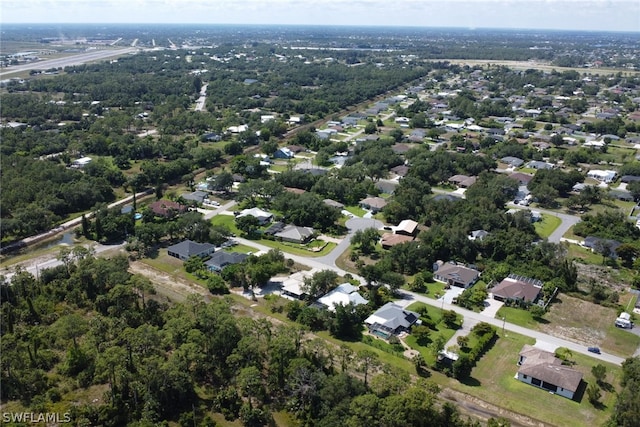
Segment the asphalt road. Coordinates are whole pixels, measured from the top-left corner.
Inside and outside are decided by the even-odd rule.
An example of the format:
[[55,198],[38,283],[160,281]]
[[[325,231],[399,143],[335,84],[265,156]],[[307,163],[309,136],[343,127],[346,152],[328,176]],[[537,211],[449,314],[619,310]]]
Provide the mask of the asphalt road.
[[59,58],[43,60],[15,66],[11,66],[0,69],[0,78],[5,78],[13,74],[31,70],[44,70],[54,68],[63,68],[69,66],[80,65],[88,62],[99,61],[109,58],[122,56],[139,50],[133,47],[128,47],[121,49],[111,49],[93,50],[74,55],[67,56]]
[[404,306],[417,301],[439,308],[443,308],[447,310],[452,310],[460,314],[464,317],[464,321],[485,322],[497,327],[501,331],[504,327],[504,331],[513,332],[533,338],[556,347],[565,347],[576,353],[584,354],[603,361],[619,365],[626,359],[606,353],[596,354],[587,351],[588,346],[564,339],[555,337],[547,334],[529,329],[507,322],[503,320],[490,317],[462,308],[458,306],[445,303],[441,300],[435,300],[422,295],[403,290],[399,292],[403,298]]

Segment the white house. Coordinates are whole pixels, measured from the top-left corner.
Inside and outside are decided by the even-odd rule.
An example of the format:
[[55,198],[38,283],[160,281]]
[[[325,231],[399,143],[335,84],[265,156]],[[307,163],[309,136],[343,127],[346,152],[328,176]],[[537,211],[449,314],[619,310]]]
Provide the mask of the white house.
[[529,345],[525,345],[519,354],[518,366],[520,366],[516,376],[518,380],[570,399],[572,400],[582,381],[582,373],[568,366],[562,365],[562,361],[554,356],[554,354]]
[[605,183],[611,183],[617,179],[617,172],[612,170],[600,170],[595,169],[588,171],[587,176],[589,177]]
[[328,293],[317,300],[318,303],[325,307],[330,311],[335,311],[335,306],[339,304],[342,305],[347,305],[351,303],[355,305],[361,305],[366,304],[369,302],[358,293],[358,288],[348,283],[343,283]]

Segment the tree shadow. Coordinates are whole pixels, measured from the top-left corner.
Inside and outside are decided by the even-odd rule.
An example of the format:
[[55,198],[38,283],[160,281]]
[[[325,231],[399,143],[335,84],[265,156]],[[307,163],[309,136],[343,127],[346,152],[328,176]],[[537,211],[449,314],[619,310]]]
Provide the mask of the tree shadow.
[[473,377],[469,377],[467,378],[459,381],[459,382],[465,385],[472,387],[477,387],[481,386],[481,382],[477,379]]
[[611,392],[615,391],[615,390],[612,384],[608,382],[600,382],[599,385],[603,390],[607,392]]

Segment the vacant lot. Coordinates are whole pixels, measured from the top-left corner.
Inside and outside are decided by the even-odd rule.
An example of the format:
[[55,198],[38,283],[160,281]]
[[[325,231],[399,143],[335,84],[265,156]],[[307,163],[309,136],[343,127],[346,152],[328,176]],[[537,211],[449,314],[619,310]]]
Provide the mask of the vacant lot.
[[561,294],[550,307],[549,312],[543,317],[550,322],[539,325],[538,329],[546,333],[589,345],[596,345],[611,353],[624,357],[632,356],[640,344],[640,337],[628,331],[614,327],[614,321],[618,314],[615,309],[601,306],[573,297]]

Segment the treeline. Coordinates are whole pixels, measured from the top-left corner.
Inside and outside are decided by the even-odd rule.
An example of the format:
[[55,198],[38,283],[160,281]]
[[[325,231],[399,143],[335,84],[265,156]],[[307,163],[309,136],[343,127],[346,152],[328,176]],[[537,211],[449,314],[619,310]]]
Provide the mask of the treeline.
[[111,202],[114,198],[114,193],[108,180],[103,177],[90,176],[77,170],[67,168],[55,161],[42,161],[20,156],[2,156],[2,191],[0,195],[0,202],[2,206],[2,218],[1,225],[3,240],[36,234],[49,229],[57,222],[71,213],[89,209],[97,203]]
[[[271,425],[273,412],[285,411],[305,426],[480,426],[478,422],[463,418],[452,404],[437,401],[438,387],[430,382],[413,380],[408,374],[386,366],[371,352],[356,353],[313,337],[297,327],[274,324],[263,318],[234,317],[231,301],[214,298],[209,304],[199,298],[188,298],[185,303],[170,305],[155,296],[150,282],[143,277],[128,274],[126,258],[98,259],[80,248],[65,254],[61,266],[43,271],[37,279],[23,270],[0,285],[2,326],[1,393],[4,402],[16,400],[27,410],[37,412],[68,411],[74,423],[111,426],[137,426],[168,425],[169,420],[184,426],[214,426],[213,413],[222,414],[226,420],[239,420],[246,426]],[[99,385],[106,390],[92,401],[84,401],[85,389]]]

